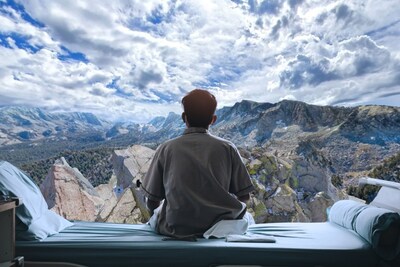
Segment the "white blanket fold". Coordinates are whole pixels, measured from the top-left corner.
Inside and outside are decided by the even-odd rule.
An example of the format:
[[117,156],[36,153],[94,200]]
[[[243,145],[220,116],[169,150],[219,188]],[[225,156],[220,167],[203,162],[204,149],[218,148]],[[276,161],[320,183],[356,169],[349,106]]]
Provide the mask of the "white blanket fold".
[[260,243],[274,243],[277,241],[276,240],[273,236],[257,234],[246,233],[248,234],[240,235],[234,234],[226,236],[226,242],[233,242]]

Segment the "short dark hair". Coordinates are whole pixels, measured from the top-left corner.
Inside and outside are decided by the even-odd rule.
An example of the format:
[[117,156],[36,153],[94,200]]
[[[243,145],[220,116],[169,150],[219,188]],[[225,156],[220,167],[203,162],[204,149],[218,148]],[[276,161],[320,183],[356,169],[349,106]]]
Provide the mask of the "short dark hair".
[[195,89],[190,92],[182,99],[182,103],[186,116],[188,123],[191,127],[200,127],[207,128],[211,123],[217,106],[217,102],[215,96],[206,90],[200,89]]

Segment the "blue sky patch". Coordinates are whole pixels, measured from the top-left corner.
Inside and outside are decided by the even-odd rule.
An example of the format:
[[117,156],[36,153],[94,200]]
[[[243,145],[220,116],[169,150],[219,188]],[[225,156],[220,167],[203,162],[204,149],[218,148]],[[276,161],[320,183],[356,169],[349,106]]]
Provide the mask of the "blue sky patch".
[[45,25],[39,21],[31,17],[26,11],[23,5],[19,4],[12,0],[7,0],[6,3],[0,2],[0,8],[4,7],[5,6],[9,6],[11,7],[20,14],[23,19],[31,24],[36,27],[41,28],[45,27]]
[[12,48],[10,44],[9,43],[8,39],[12,39],[15,43],[16,46],[20,49],[26,50],[32,53],[35,53],[44,47],[38,46],[32,46],[29,42],[29,38],[26,37],[22,35],[16,33],[4,34],[0,33],[0,37],[1,45],[8,48]]
[[64,53],[58,55],[58,58],[63,61],[71,60],[80,61],[86,63],[90,62],[89,61],[83,53],[77,52],[73,52],[71,51],[67,48],[63,46],[61,46],[62,50]]
[[179,100],[179,97],[171,93],[164,93],[153,89],[149,89],[151,90],[149,91],[158,97],[159,97],[161,102],[165,102],[169,103],[177,101],[178,98]]
[[114,89],[117,91],[113,94],[120,97],[131,97],[132,95],[132,93],[127,93],[122,89],[119,87],[118,83],[120,79],[120,77],[115,77],[117,78],[112,79],[112,81],[105,86],[108,88]]

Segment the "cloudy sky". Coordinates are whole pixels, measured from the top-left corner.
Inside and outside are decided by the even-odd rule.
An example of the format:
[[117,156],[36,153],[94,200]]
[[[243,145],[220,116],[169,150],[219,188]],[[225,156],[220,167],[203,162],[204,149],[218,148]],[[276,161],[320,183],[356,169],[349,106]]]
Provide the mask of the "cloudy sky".
[[112,1],[88,0],[84,1],[24,0],[7,1],[0,0],[0,106],[13,105],[34,106],[56,111],[89,111],[105,118],[144,122],[156,115],[165,115],[171,111],[180,112],[180,100],[185,93],[197,87],[210,89],[217,97],[220,107],[230,105],[243,99],[274,103],[284,99],[298,100],[313,104],[350,106],[368,104],[400,105],[400,0],[247,0],[186,0],[129,0]]

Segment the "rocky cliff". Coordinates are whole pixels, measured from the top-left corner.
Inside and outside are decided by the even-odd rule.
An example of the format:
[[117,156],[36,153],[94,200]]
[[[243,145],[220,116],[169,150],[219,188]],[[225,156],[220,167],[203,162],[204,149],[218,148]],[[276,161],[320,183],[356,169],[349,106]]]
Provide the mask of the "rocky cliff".
[[54,163],[46,178],[41,185],[40,188],[45,199],[50,209],[70,220],[96,221],[98,214],[104,205],[104,201],[85,177],[78,170],[70,167],[63,157]]
[[117,178],[117,188],[120,190],[125,190],[125,191],[129,189],[141,213],[144,218],[149,219],[149,214],[147,210],[145,205],[144,196],[141,190],[137,186],[137,182],[142,180],[148,169],[152,159],[155,153],[155,151],[149,148],[142,146],[136,145],[132,146],[122,150],[115,150],[112,156],[112,160],[113,164],[114,172]]
[[283,158],[270,154],[257,147],[247,154],[247,167],[255,185],[256,185],[256,190],[252,196],[249,207],[255,218],[256,222],[300,221],[326,221],[326,208],[330,206],[336,201],[343,198],[347,198],[347,195],[332,185],[331,179],[332,173],[329,166],[325,164],[319,159],[307,159],[295,155]]
[[135,199],[135,189],[127,188],[119,192],[115,192],[117,181],[116,176],[113,176],[107,184],[102,184],[95,188],[88,181],[76,168],[72,168],[63,157],[54,163],[46,178],[40,186],[42,193],[48,204],[50,209],[69,220],[93,221],[123,223],[142,223],[148,221],[148,214],[142,213]]
[[[123,223],[144,223],[150,218],[145,206],[143,192],[135,185],[137,180],[141,180],[147,171],[155,151],[143,146],[134,145],[126,149],[114,151],[112,158],[114,174],[108,183],[100,185],[95,188],[88,181],[77,169],[70,166],[64,158],[57,160],[52,167],[40,187],[43,194],[50,208],[57,213],[70,220],[76,220]],[[247,154],[245,160],[257,190],[252,193],[248,208],[258,223],[267,222],[290,221],[326,221],[326,208],[332,204],[334,200],[345,196],[339,194],[337,190],[331,190],[329,173],[324,166],[319,165],[312,168],[305,168],[297,161],[284,159],[265,153],[260,154],[260,150]],[[308,181],[301,181],[302,178]]]
[[124,189],[131,186],[136,184],[136,181],[141,179],[148,169],[155,152],[155,151],[149,148],[143,146],[137,145],[132,146],[121,150],[115,150],[112,155],[112,160],[114,172],[117,178],[117,185]]

